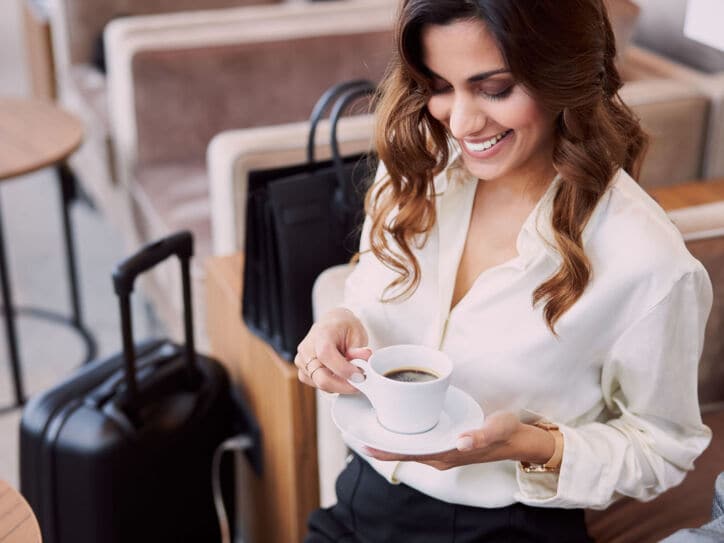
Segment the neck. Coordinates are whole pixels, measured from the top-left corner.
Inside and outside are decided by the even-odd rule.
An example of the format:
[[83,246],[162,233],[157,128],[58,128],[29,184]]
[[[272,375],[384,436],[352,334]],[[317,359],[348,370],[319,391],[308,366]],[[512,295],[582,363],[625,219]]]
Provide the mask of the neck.
[[537,168],[526,168],[525,171],[513,172],[502,178],[491,180],[482,180],[478,185],[479,191],[489,197],[493,196],[503,202],[507,202],[512,205],[521,204],[536,204],[550,185],[557,173],[552,163],[549,162]]

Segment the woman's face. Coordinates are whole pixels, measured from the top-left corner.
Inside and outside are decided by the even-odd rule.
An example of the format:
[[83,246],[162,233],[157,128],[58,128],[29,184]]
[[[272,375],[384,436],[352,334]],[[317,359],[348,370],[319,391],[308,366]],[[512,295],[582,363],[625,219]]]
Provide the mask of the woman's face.
[[513,176],[548,175],[552,170],[552,153],[554,138],[554,115],[545,112],[531,96],[513,79],[493,38],[482,21],[466,20],[443,25],[428,25],[422,29],[423,62],[432,75],[432,93],[427,105],[430,114],[444,125],[461,146],[464,163],[472,175],[484,180],[495,180]]

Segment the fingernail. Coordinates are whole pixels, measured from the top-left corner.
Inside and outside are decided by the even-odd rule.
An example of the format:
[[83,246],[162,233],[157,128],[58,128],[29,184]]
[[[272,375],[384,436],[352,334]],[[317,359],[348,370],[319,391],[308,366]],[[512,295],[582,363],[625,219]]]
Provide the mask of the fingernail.
[[365,379],[364,375],[360,373],[355,373],[350,377],[350,381],[351,381],[355,383],[362,383]]
[[456,443],[456,448],[461,451],[465,451],[473,449],[473,438],[469,436],[463,436],[458,439]]

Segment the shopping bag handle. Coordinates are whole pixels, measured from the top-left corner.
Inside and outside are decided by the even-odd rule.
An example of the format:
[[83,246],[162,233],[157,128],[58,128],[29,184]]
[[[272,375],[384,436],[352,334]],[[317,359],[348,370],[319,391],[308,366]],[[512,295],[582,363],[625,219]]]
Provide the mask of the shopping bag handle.
[[339,97],[333,106],[330,116],[330,143],[333,162],[337,176],[338,184],[345,196],[345,204],[349,203],[347,182],[345,180],[343,159],[339,150],[339,146],[337,138],[337,127],[339,119],[349,105],[361,97],[368,95],[373,95],[376,91],[376,87],[368,82],[367,84],[359,86],[349,90]]
[[374,84],[368,80],[360,79],[356,80],[352,80],[336,84],[331,87],[317,100],[310,116],[310,124],[307,147],[307,163],[312,166],[315,162],[315,150],[316,130],[319,122],[330,104],[342,94],[350,90],[358,87],[365,86],[374,88]]

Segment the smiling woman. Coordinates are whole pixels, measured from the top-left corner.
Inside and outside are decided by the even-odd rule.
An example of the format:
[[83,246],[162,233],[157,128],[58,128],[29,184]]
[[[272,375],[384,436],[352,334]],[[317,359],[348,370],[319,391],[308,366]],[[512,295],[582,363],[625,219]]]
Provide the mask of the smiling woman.
[[[387,290],[393,300],[413,291],[419,280],[419,269],[409,247],[416,235],[428,232],[435,222],[433,202],[426,197],[432,188],[434,176],[450,164],[451,137],[462,149],[462,160],[472,174],[485,181],[495,181],[507,172],[514,175],[505,182],[508,187],[531,187],[531,195],[536,201],[555,172],[561,174],[561,188],[553,207],[556,244],[564,261],[558,273],[536,291],[535,302],[546,300],[546,317],[550,328],[583,292],[590,276],[590,265],[582,249],[581,234],[590,215],[618,167],[636,176],[648,141],[637,120],[617,94],[623,83],[614,63],[616,52],[614,35],[602,1],[521,3],[488,1],[460,2],[445,0],[435,3],[415,0],[403,3],[397,29],[398,58],[383,85],[379,109],[376,146],[389,176],[368,196],[372,219],[371,248],[378,258],[400,273]],[[387,229],[400,244],[394,250],[385,243]],[[489,140],[501,137],[499,151]],[[394,209],[396,217],[393,225],[386,224]],[[459,81],[446,81],[446,75],[457,76]]]
[[423,30],[421,39],[424,65],[432,80],[427,109],[431,117],[444,126],[446,130],[460,145],[465,166],[474,176],[492,182],[510,175],[518,182],[552,180],[555,174],[551,158],[554,142],[554,115],[544,110],[525,88],[518,84],[508,69],[495,40],[481,21],[469,20],[453,24],[429,26]]
[[[352,420],[344,429],[345,442],[356,454],[337,482],[338,504],[311,514],[308,543],[349,540],[362,543],[467,541],[588,542],[582,508],[605,508],[623,495],[648,501],[681,481],[712,436],[699,415],[696,372],[712,298],[711,283],[702,265],[689,254],[680,235],[661,208],[634,181],[647,138],[617,93],[622,82],[614,64],[614,36],[602,0],[402,0],[396,28],[397,51],[381,89],[377,115],[376,147],[382,163],[367,197],[359,260],[346,285],[344,306],[322,316],[299,346],[295,362],[301,382],[328,392],[351,394],[363,377],[350,361],[391,345],[414,344],[438,348],[454,362],[450,384],[484,408],[483,426],[460,432],[443,452],[408,451],[389,441],[363,438]],[[398,409],[414,416],[398,397]]]

